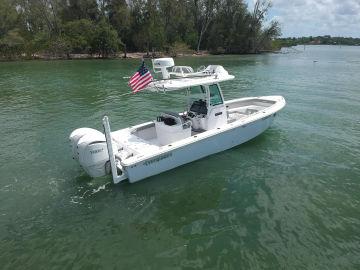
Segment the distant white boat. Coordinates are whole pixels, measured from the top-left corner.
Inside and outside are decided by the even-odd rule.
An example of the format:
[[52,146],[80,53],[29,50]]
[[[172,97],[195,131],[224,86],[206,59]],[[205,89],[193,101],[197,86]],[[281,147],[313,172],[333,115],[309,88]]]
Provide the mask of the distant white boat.
[[[186,66],[174,66],[171,71],[172,72],[168,72],[170,76],[171,79],[171,77],[176,78],[184,78],[201,77],[205,77],[213,74],[214,70],[213,71],[212,66],[208,66],[207,69],[205,66],[201,66],[195,73],[192,67]],[[164,70],[160,70],[161,74],[163,71]],[[156,62],[158,60],[155,60],[155,64]],[[155,71],[156,73],[156,68]]]
[[109,120],[106,115],[103,120],[104,133],[93,129],[85,128],[76,129],[69,135],[74,159],[78,161],[85,171],[92,177],[99,177],[112,174],[113,182],[118,183],[126,179],[132,183],[177,167],[182,165],[231,148],[250,140],[263,132],[270,126],[277,114],[286,104],[283,96],[269,96],[241,98],[225,101],[219,83],[234,79],[222,66],[212,65],[195,73],[191,70],[184,75],[184,67],[176,69],[172,58],[160,58],[153,61],[154,71],[162,74],[162,79],[151,83],[146,90],[155,92],[164,91],[176,91],[185,90],[187,94],[187,110],[183,112],[161,112],[156,120],[111,132]]

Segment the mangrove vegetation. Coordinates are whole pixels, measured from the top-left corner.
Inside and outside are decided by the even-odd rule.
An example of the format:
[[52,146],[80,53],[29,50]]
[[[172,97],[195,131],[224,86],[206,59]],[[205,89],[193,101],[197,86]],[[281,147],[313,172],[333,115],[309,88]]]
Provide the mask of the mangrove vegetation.
[[324,35],[326,36],[320,36],[314,37],[312,36],[308,37],[304,37],[280,38],[273,42],[274,46],[279,47],[288,47],[300,45],[343,45],[356,46],[360,46],[360,38],[344,37],[333,37],[329,35]]
[[175,55],[179,52],[198,52],[205,50],[215,54],[220,53],[256,53],[271,49],[273,39],[280,36],[280,29],[278,21],[267,21],[267,15],[272,3],[267,0],[258,0],[250,11],[244,0],[65,0],[0,0],[0,58],[4,59],[35,58],[71,58],[77,55],[84,55],[106,58],[120,55],[125,57],[127,52],[147,52],[148,54],[160,52]]

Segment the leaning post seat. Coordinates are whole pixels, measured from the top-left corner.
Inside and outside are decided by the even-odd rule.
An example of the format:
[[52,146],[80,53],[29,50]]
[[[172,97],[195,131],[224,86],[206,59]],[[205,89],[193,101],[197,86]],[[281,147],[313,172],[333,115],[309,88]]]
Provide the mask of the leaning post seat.
[[185,121],[178,113],[170,112],[163,112],[157,119],[155,123],[155,127],[158,140],[160,145],[166,145],[179,140],[184,139],[191,136],[191,121]]

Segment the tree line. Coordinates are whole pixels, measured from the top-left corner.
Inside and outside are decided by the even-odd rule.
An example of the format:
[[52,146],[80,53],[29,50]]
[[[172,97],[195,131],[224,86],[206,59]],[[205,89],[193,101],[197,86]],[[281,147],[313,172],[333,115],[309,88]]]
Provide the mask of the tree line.
[[253,9],[249,10],[244,0],[65,0],[0,0],[0,58],[32,58],[42,55],[70,58],[72,54],[87,54],[105,58],[113,56],[120,52],[133,52],[137,51],[150,53],[159,51],[174,55],[178,51],[194,51],[207,50],[213,53],[254,53],[271,49],[273,39],[280,35],[280,28],[277,21],[267,21],[267,15],[272,3],[268,0],[257,0]]
[[344,37],[333,37],[329,35],[324,35],[326,36],[322,36],[312,37],[314,36],[306,37],[299,37],[297,38],[293,37],[285,38],[281,38],[277,39],[273,42],[274,46],[281,48],[282,47],[288,47],[300,45],[343,45],[356,46],[360,46],[360,38]]

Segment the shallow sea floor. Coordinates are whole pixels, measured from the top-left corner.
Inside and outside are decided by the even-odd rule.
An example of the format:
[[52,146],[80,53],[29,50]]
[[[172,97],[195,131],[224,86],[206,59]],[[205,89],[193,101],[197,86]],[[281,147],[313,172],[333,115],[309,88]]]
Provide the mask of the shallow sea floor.
[[183,94],[159,94],[143,93],[122,97],[118,96],[129,91],[126,76],[131,76],[139,65],[139,60],[39,61],[0,63],[0,136],[2,140],[0,155],[0,260],[2,269],[340,269],[360,269],[360,47],[307,46],[298,47],[287,54],[269,54],[254,56],[217,56],[176,59],[177,64],[196,66],[211,64],[223,64],[237,79],[222,85],[226,99],[248,96],[283,95],[288,105],[278,115],[272,127],[262,135],[243,145],[134,184],[113,185],[109,177],[91,180],[71,158],[68,136],[73,129],[85,126],[101,130],[101,117],[108,114],[114,130],[153,119],[162,111],[169,109],[182,111],[186,103]]

